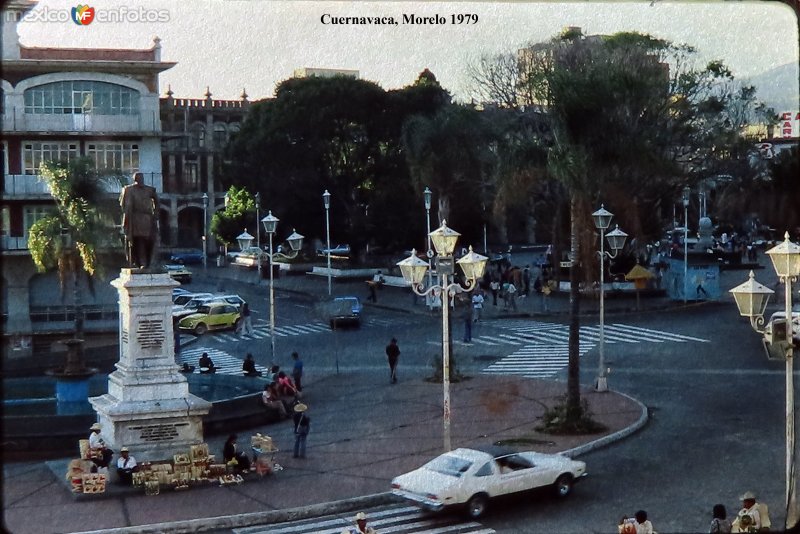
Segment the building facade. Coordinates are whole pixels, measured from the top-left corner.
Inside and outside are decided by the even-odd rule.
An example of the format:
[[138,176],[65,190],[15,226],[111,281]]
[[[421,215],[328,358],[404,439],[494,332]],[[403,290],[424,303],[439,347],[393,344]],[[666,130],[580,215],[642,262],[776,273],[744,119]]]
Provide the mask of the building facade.
[[[69,331],[71,324],[71,297],[67,291],[61,300],[56,273],[36,273],[27,245],[28,229],[37,220],[56,209],[48,187],[39,178],[40,164],[53,160],[65,161],[84,156],[91,158],[99,171],[115,173],[129,180],[134,170],[144,172],[146,184],[154,186],[161,196],[163,190],[158,76],[176,64],[160,60],[161,43],[157,37],[149,49],[93,49],[28,47],[19,43],[17,24],[37,3],[24,0],[12,0],[3,7],[2,100],[3,139],[2,143],[3,193],[0,203],[0,254],[2,258],[2,312],[5,349],[11,348],[15,357],[30,354],[33,348],[31,338],[33,334],[48,334]],[[116,324],[116,295],[104,281],[99,281],[96,295],[87,294],[83,299],[89,310],[86,323],[86,332]],[[108,195],[119,196],[120,186],[108,186]]]
[[[165,97],[160,99],[160,112],[162,128],[161,154],[163,174],[163,193],[159,196],[163,207],[161,227],[169,230],[162,232],[162,248],[173,249],[202,249],[203,235],[207,235],[209,256],[216,252],[216,244],[208,229],[211,217],[216,210],[224,207],[224,192],[218,182],[221,167],[224,162],[224,150],[231,136],[238,131],[249,109],[247,95],[244,91],[239,100],[214,100],[208,89],[204,99],[175,98],[169,88]],[[207,208],[204,202],[204,194],[208,201]]]

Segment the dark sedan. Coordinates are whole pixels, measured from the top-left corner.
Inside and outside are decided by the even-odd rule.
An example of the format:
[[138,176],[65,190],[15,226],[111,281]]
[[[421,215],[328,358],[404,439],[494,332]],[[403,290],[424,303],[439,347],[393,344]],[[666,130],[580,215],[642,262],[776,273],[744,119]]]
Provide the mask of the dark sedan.
[[173,263],[186,265],[193,264],[203,264],[203,252],[199,250],[188,250],[190,251],[177,252],[173,253],[169,260]]

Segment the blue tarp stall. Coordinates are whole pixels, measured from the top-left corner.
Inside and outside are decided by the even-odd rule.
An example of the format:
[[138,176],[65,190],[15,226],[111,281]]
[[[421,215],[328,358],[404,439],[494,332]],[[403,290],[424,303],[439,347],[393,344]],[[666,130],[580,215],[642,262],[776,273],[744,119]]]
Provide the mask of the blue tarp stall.
[[705,254],[695,255],[689,253],[687,269],[687,280],[684,282],[684,260],[681,254],[666,258],[667,268],[662,280],[662,285],[666,290],[668,296],[674,300],[698,301],[703,300],[718,300],[721,296],[719,263],[714,256]]

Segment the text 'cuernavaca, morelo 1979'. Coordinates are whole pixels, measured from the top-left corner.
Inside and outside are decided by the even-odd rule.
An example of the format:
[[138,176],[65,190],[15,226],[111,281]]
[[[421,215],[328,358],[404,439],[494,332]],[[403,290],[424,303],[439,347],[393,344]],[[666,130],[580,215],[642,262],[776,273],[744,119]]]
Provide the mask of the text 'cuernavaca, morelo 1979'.
[[479,19],[478,15],[473,13],[453,13],[445,15],[437,14],[424,16],[413,14],[403,14],[399,19],[393,16],[342,16],[326,13],[321,16],[320,20],[323,25],[442,25],[468,25],[477,24]]

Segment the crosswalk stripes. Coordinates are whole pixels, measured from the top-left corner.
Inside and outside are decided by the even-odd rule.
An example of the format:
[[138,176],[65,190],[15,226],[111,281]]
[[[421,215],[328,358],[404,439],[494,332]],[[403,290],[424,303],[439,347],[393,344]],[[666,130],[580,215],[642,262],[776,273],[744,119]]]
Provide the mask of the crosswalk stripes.
[[[284,337],[331,332],[330,324],[322,322],[311,323],[279,326],[275,326],[275,337]],[[269,324],[265,321],[260,319],[255,322],[252,334],[242,334],[238,335],[231,331],[211,333],[215,338],[230,343],[242,340],[264,339],[270,337]],[[388,319],[370,318],[363,323],[370,326],[387,326],[395,323]]]
[[[462,516],[451,514],[428,514],[413,506],[396,505],[391,507],[365,510],[368,520],[368,524],[382,534],[447,534],[495,534],[495,530],[484,526],[474,521],[465,520]],[[339,534],[345,529],[354,526],[352,514],[342,514],[335,516],[325,516],[309,520],[303,520],[277,524],[233,529],[234,534]]]
[[[224,374],[242,376],[242,364],[243,360],[221,350],[202,346],[189,349],[182,349],[176,358],[176,362],[181,366],[186,363],[197,368],[199,359],[203,352],[207,352],[214,364],[217,374]],[[256,364],[256,369],[267,375],[268,369],[260,365]]]
[[[511,354],[490,365],[481,372],[488,374],[511,374],[534,378],[544,378],[551,377],[568,365],[569,328],[565,325],[535,321],[509,321],[499,325],[501,329],[514,333],[473,337],[473,343],[480,343],[484,341],[522,345]],[[604,344],[622,343],[627,344],[676,342],[682,343],[693,342],[711,342],[706,339],[663,331],[617,323],[604,326]],[[579,351],[581,357],[600,343],[599,326],[592,325],[580,327],[581,341]]]

